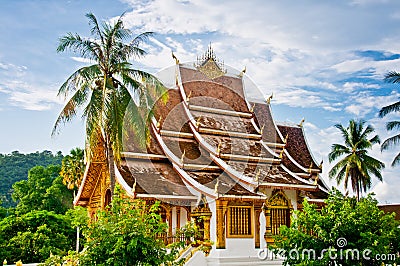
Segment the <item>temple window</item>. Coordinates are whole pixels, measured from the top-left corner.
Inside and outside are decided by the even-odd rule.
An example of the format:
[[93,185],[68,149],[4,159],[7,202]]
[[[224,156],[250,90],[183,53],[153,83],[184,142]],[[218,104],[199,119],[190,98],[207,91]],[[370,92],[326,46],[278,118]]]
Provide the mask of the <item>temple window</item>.
[[252,206],[228,206],[228,222],[227,237],[253,237],[252,226]]

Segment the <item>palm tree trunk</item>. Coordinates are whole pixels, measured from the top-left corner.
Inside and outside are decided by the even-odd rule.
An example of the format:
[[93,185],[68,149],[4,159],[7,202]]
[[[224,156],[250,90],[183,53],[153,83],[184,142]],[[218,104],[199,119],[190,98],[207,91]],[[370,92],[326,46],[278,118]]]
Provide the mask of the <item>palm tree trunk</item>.
[[114,166],[114,156],[112,146],[108,136],[106,135],[107,140],[106,141],[107,156],[110,179],[111,198],[111,200],[113,199],[115,186],[116,178]]

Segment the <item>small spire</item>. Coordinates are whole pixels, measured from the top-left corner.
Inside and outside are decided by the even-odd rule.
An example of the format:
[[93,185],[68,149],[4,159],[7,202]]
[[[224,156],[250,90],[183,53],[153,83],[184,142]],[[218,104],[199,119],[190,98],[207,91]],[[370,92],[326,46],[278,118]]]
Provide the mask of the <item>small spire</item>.
[[282,159],[283,158],[283,154],[285,150],[285,148],[284,146],[280,153],[279,158]]
[[219,180],[217,177],[217,181],[215,185],[214,192],[216,194],[218,194]]
[[199,129],[201,124],[200,123],[200,122],[202,118],[203,117],[199,116],[196,121],[196,125],[197,129]]
[[305,118],[303,118],[300,122],[299,126],[302,127],[303,127],[304,121],[305,123]]
[[193,91],[190,91],[186,98],[186,102],[189,103],[192,92]]
[[270,103],[273,97],[273,92],[266,100],[267,104],[271,104]]
[[261,172],[261,168],[260,170],[259,168],[256,174],[254,179],[255,181],[255,182],[259,183],[259,177]]
[[312,172],[312,169],[313,163],[311,161],[308,171],[311,175]]
[[175,61],[177,66],[179,64],[179,60],[175,55],[173,52],[174,51],[171,51],[172,55],[172,57]]
[[156,126],[159,131],[161,127],[162,116],[160,116],[159,120],[157,122]]
[[221,140],[220,140],[217,147],[217,156],[220,157],[221,152],[221,148],[222,144]]
[[134,192],[135,194],[136,189],[137,181],[135,177],[135,181],[133,185],[131,190],[133,194]]
[[185,149],[181,157],[180,161],[183,166],[184,164],[184,160],[186,151]]
[[249,111],[252,113],[254,112],[255,104],[254,102],[253,104]]
[[317,175],[314,181],[314,184],[312,185],[316,186],[318,184],[319,176],[320,175]]
[[246,72],[246,65],[243,70],[240,72],[239,77],[243,77]]

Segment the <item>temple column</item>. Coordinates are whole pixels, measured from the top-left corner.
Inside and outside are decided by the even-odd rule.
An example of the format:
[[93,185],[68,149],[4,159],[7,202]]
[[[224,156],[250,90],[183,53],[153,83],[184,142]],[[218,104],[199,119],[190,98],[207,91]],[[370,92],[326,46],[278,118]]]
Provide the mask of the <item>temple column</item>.
[[211,215],[209,216],[205,216],[203,217],[204,231],[204,240],[210,240],[210,223]]
[[261,211],[262,213],[262,202],[258,201],[254,203],[254,221],[255,221],[254,225],[255,235],[254,233],[255,239],[255,248],[260,248],[260,220],[259,222]]
[[172,208],[168,206],[166,213],[166,217],[168,220],[168,231],[167,242],[169,245],[171,241],[170,240],[172,236]]
[[266,206],[264,210],[266,221],[266,231],[264,237],[267,243],[267,245],[273,243],[272,232],[271,215],[271,209]]
[[216,248],[220,249],[224,249],[225,247],[225,215],[227,208],[227,201],[217,200],[216,201],[216,205],[217,215],[216,220],[217,218],[217,229]]
[[176,221],[176,228],[179,229],[180,229],[180,206],[177,206],[176,209],[177,220]]

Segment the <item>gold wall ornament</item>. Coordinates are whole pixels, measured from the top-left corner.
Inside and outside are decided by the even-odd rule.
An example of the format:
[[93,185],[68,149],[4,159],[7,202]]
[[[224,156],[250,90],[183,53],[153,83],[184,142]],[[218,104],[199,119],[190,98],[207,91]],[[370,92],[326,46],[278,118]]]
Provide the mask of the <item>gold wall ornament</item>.
[[224,76],[226,72],[221,70],[217,63],[211,59],[199,67],[198,66],[198,70],[208,77],[210,79],[215,79],[219,77]]
[[199,130],[201,123],[202,122],[200,122],[202,118],[203,117],[199,116],[196,121],[196,126],[198,131]]
[[285,145],[287,143],[288,137],[290,135],[286,134],[284,141]]
[[311,175],[312,172],[312,169],[313,163],[311,161],[308,171]]
[[210,44],[206,52],[202,56],[198,57],[197,58],[197,63],[194,64],[197,69],[210,79],[214,79],[225,75],[227,72],[225,68],[223,60],[222,62],[218,59],[217,58]]
[[285,147],[283,147],[279,155],[279,158],[282,159],[283,158],[284,150],[285,152]]
[[218,157],[220,157],[221,151],[222,142],[220,139],[219,141],[216,152]]

